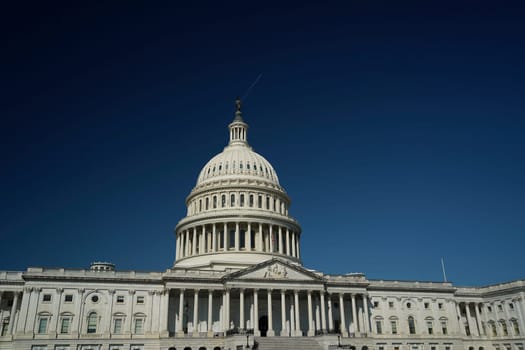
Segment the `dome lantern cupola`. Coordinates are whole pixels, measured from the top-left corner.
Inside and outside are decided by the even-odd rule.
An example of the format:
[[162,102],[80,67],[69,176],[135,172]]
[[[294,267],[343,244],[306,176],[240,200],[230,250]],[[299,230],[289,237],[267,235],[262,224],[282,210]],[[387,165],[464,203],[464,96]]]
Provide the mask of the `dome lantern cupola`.
[[238,97],[235,102],[236,108],[235,116],[233,121],[229,125],[230,134],[230,138],[229,145],[237,145],[235,144],[243,145],[247,145],[247,133],[248,125],[243,121],[241,109],[241,101]]

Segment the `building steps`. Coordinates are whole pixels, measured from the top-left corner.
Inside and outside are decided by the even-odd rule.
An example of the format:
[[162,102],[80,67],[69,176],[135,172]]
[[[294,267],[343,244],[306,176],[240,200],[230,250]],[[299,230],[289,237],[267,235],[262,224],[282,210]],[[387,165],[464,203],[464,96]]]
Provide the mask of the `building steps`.
[[313,338],[301,337],[258,337],[254,339],[258,342],[258,349],[263,350],[321,350],[323,349],[319,343]]

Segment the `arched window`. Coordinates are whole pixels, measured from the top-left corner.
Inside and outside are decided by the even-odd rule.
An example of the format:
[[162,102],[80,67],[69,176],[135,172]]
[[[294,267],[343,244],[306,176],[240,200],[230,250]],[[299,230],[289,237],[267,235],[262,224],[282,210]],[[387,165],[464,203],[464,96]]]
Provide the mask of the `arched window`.
[[48,324],[51,317],[51,316],[49,313],[45,312],[44,313],[40,313],[38,316],[38,326],[37,333],[40,334],[46,334],[48,329]]
[[224,207],[225,207],[226,203],[226,195],[223,194],[221,197],[221,206]]
[[383,319],[381,317],[377,317],[375,318],[376,332],[378,334],[383,334]]
[[519,325],[516,319],[511,319],[511,323],[513,328],[514,334],[515,335],[520,335],[520,332]]
[[390,319],[391,333],[394,334],[398,334],[397,319],[396,317],[391,317]]
[[217,196],[213,196],[213,207],[214,209],[217,208]]
[[202,211],[202,201],[203,200],[199,199],[199,212]]
[[440,320],[441,330],[443,335],[447,335],[448,334],[447,319],[445,318],[440,318]]
[[230,203],[230,205],[231,207],[235,206],[235,194],[231,194]]
[[262,208],[262,196],[260,195],[258,195],[258,208]]
[[210,198],[206,197],[205,202],[205,210],[208,210],[209,208],[209,199]]
[[427,332],[429,335],[433,334],[433,319],[431,317],[427,317],[425,321],[426,321],[427,331]]
[[93,312],[89,314],[87,320],[87,332],[88,334],[92,334],[97,332],[97,328],[98,316],[96,312]]
[[508,331],[506,322],[504,320],[500,320],[500,323],[502,331],[504,336],[507,336],[508,335]]
[[245,197],[244,194],[241,194],[240,197],[240,206],[243,207],[244,205],[244,201]]
[[249,207],[253,207],[254,203],[254,198],[253,194],[250,194],[249,197]]
[[415,322],[413,317],[411,316],[409,316],[408,319],[409,332],[410,334],[414,334],[416,333],[415,326]]

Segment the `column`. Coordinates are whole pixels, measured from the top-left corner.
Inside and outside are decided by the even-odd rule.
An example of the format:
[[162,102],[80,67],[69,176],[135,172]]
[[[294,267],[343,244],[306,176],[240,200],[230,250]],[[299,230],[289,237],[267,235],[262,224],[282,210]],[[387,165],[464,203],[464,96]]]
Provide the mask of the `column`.
[[459,303],[455,303],[456,307],[457,317],[459,329],[462,335],[466,335],[466,331],[463,323],[461,317],[461,311],[459,305]]
[[357,319],[356,305],[355,298],[355,294],[351,294],[352,313],[352,320],[353,330],[356,335],[359,331]]
[[239,315],[239,329],[245,329],[244,304],[244,289],[241,288],[240,290],[240,294],[239,298],[240,298],[239,304],[240,302]]
[[294,290],[294,299],[295,319],[295,325],[296,327],[295,332],[295,336],[302,336],[302,333],[300,327],[299,308],[299,298],[298,291],[296,290]]
[[184,232],[185,240],[185,251],[184,256],[186,257],[190,255],[189,238],[189,230],[185,230]]
[[321,291],[320,294],[321,312],[321,328],[324,334],[325,331],[326,333],[326,324],[325,305],[325,295],[324,291]]
[[159,315],[160,313],[159,328],[160,336],[169,336],[168,325],[168,318],[169,296],[169,289],[165,289],[161,291],[159,291]]
[[239,228],[239,222],[236,222],[235,225],[235,251],[239,251],[239,233],[240,235]]
[[128,330],[130,334],[133,333],[133,308],[134,300],[133,300],[135,292],[134,290],[130,290],[128,291],[129,297],[128,311],[126,319],[130,318],[129,319],[128,326]]
[[273,322],[272,303],[272,290],[268,288],[267,293],[267,302],[268,322],[268,329],[267,336],[274,336],[275,334],[274,330],[273,329]]
[[300,249],[299,238],[299,234],[297,234],[296,242],[296,246],[297,258],[300,259]]
[[216,227],[216,223],[213,223],[212,230],[212,252],[216,252],[217,250],[217,244]]
[[223,229],[224,229],[223,239],[223,243],[224,251],[227,251],[228,249],[228,238],[227,223],[224,223]]
[[262,224],[259,223],[259,230],[258,241],[258,245],[257,250],[260,251],[264,251],[263,239]]
[[253,249],[251,248],[252,242],[251,228],[251,224],[252,223],[248,222],[247,227],[247,235],[245,239],[246,244],[245,247],[247,251],[251,251]]
[[201,237],[199,241],[199,254],[203,254],[207,252],[206,235],[206,230],[205,225],[202,225],[202,228]]
[[259,326],[258,321],[259,321],[258,312],[258,290],[256,289],[255,288],[253,292],[254,294],[254,318],[253,322],[254,326],[254,336],[260,336]]
[[41,288],[34,288],[33,291],[32,296],[33,302],[30,303],[29,312],[28,310],[26,329],[26,333],[33,333],[34,331],[35,322],[37,315],[37,310],[39,301],[39,297],[41,290]]
[[85,289],[81,288],[77,289],[77,294],[74,299],[75,303],[75,314],[74,312],[75,317],[74,317],[72,322],[76,324],[70,328],[72,328],[72,335],[74,336],[78,336],[81,332],[82,314],[82,306],[84,299],[84,295]]
[[478,303],[474,303],[475,313],[476,322],[478,329],[478,336],[482,335],[483,331],[483,329],[481,325],[481,318],[480,316]]
[[225,291],[225,316],[226,330],[229,330],[230,328],[230,291],[231,290],[227,289]]
[[10,317],[10,321],[8,325],[8,329],[7,334],[14,334],[14,330],[15,314],[17,306],[19,296],[19,292],[15,290],[14,294],[14,298],[13,303],[11,308]]
[[524,320],[525,314],[525,308],[522,307],[523,303],[522,302],[523,298],[524,297],[519,297],[516,299],[515,306],[518,312],[519,318],[518,323],[519,321],[520,329],[520,334],[524,334],[522,333],[525,332],[525,318]]
[[286,253],[287,255],[291,255],[290,246],[290,231],[288,227],[286,230]]
[[339,292],[340,315],[341,313],[341,335],[344,336],[348,336],[345,319],[344,302],[344,294]]
[[313,326],[312,307],[312,299],[311,290],[309,290],[307,291],[308,311],[308,330],[307,335],[310,336],[314,336],[315,334],[315,332],[312,326]]
[[[370,333],[370,324],[369,317],[368,304],[368,300],[367,295],[363,294],[363,299],[364,317],[364,332],[369,333]],[[423,326],[422,324],[421,327]]]
[[315,317],[315,324],[314,328],[316,332],[321,331],[322,325],[321,327],[320,310],[320,296],[315,295],[314,303]]
[[332,298],[331,294],[328,294],[328,314],[329,330],[332,331],[334,330],[333,319],[333,311]]
[[274,239],[272,229],[273,225],[270,224],[269,227],[269,243],[270,251],[273,255],[274,251]]
[[199,321],[198,317],[199,309],[198,311],[199,303],[199,290],[195,288],[194,293],[194,297],[193,316],[193,337],[198,337],[199,335]]
[[293,231],[291,235],[292,241],[292,255],[293,257],[297,257],[296,253],[295,234]]
[[[148,290],[148,311],[149,315],[147,318],[146,333],[150,334],[152,333],[153,325],[154,304],[155,302],[156,291],[152,290]],[[108,323],[110,324],[111,317],[112,311],[110,311],[109,314],[109,321]],[[112,303],[109,308],[112,309]],[[110,326],[109,325],[108,330],[109,331],[110,330]],[[114,291],[109,291],[110,293]],[[112,297],[111,300],[113,300]]]
[[279,244],[279,253],[282,254],[283,254],[283,243],[282,228],[280,225],[278,230]]
[[281,331],[280,336],[285,336],[287,335],[286,324],[286,305],[285,294],[285,290],[281,290]]
[[56,291],[56,299],[54,302],[53,312],[52,317],[54,321],[53,324],[50,329],[50,333],[55,335],[59,332],[57,328],[58,328],[58,323],[60,311],[60,307],[62,298],[63,289],[61,288],[57,288]]
[[470,303],[466,302],[465,304],[466,312],[467,323],[469,327],[471,336],[476,335],[476,328],[472,326],[472,323],[470,309]]
[[[209,337],[213,336],[213,291],[209,289],[208,294],[208,320],[207,324],[208,328],[208,337]],[[215,223],[214,225],[214,230],[215,228]]]
[[[109,291],[108,289],[108,302],[109,306],[106,309],[105,321],[106,323],[104,328],[104,332],[107,338],[111,333],[111,325],[112,317],[113,303],[115,291],[114,289],[110,289]],[[58,329],[57,332],[59,332]]]
[[179,315],[176,330],[176,335],[181,337],[184,336],[184,295],[185,291],[184,289],[180,289],[179,300],[179,309],[178,311]]
[[19,317],[18,315],[18,320],[16,329],[16,333],[23,333],[25,328],[25,322],[27,318],[27,314],[29,303],[30,295],[32,288],[28,287],[24,287],[23,289]]

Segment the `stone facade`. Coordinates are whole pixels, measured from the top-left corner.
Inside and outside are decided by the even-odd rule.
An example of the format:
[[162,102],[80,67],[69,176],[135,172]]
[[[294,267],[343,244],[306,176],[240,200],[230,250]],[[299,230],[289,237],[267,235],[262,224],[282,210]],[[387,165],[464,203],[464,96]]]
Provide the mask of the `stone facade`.
[[280,184],[275,170],[263,157],[253,151],[247,142],[247,129],[238,102],[234,120],[230,125],[230,142],[225,149],[206,164],[186,201],[188,212],[175,229],[177,256],[174,266],[164,272],[119,271],[111,263],[95,263],[87,270],[30,268],[24,272],[0,272],[0,350],[59,350],[236,349],[254,346],[254,340],[276,337],[293,345],[310,338],[321,349],[343,348],[389,350],[525,350],[525,280],[482,287],[457,287],[449,283],[369,280],[363,274],[329,275],[302,267],[300,251],[301,227],[289,214],[290,199]]

